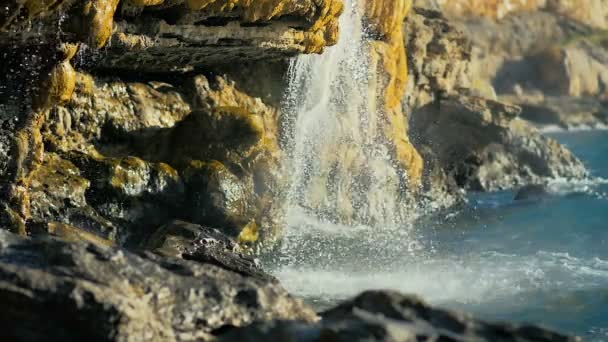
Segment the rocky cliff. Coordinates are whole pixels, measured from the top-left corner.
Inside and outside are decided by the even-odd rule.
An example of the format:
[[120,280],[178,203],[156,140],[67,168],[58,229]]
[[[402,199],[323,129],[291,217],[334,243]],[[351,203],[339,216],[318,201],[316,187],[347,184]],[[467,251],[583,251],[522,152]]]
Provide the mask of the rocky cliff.
[[[587,173],[582,163],[564,147],[552,139],[544,137],[533,125],[526,121],[527,108],[515,105],[505,96],[497,97],[493,84],[499,80],[497,76],[490,76],[492,68],[484,64],[498,63],[496,57],[481,57],[479,40],[496,45],[514,46],[538,44],[534,38],[513,41],[511,36],[489,38],[492,34],[480,27],[463,30],[462,21],[449,18],[437,3],[422,1],[417,3],[412,14],[408,17],[405,28],[408,50],[410,73],[404,104],[410,115],[412,139],[425,160],[424,191],[435,203],[458,203],[458,188],[477,191],[491,191],[516,188],[530,184],[541,184],[555,178],[578,179],[586,177]],[[505,52],[504,66],[513,55]],[[479,37],[487,34],[487,40]],[[561,33],[551,31],[555,36]]]
[[[495,325],[435,309],[418,300],[392,293],[369,293],[318,317],[308,306],[293,298],[245,252],[261,245],[271,246],[282,237],[286,193],[290,177],[284,169],[284,138],[282,107],[288,58],[303,54],[321,53],[339,40],[339,20],[345,4],[338,0],[8,0],[0,9],[0,224],[7,232],[0,232],[0,301],[8,308],[0,316],[3,326],[13,327],[0,335],[10,340],[64,339],[125,340],[239,340],[244,336],[266,340],[277,334],[297,340],[365,340],[475,339],[568,340],[563,336],[538,328]],[[438,203],[441,208],[461,202],[463,190],[492,190],[541,182],[554,177],[584,178],[585,168],[571,153],[518,118],[520,108],[495,100],[493,78],[473,72],[478,61],[467,39],[454,27],[472,27],[473,18],[450,23],[442,13],[412,5],[410,0],[370,0],[360,4],[366,28],[366,54],[375,76],[370,81],[370,105],[379,119],[380,144],[389,148],[387,163],[408,176],[395,188],[417,201]],[[570,77],[555,91],[580,96],[603,89],[603,70],[597,62],[598,85]],[[491,26],[504,15],[500,6],[479,12],[471,1],[469,8],[440,3],[451,16],[487,15]],[[557,66],[574,55],[562,49],[533,56],[551,56]],[[548,1],[539,6],[560,14],[567,10]],[[572,38],[569,25],[553,35]],[[574,13],[567,22],[581,20]]]
[[341,1],[81,1],[12,1],[3,11],[0,21],[0,44],[3,50],[1,90],[2,96],[2,224],[23,235],[48,230],[56,223],[71,225],[121,244],[141,240],[151,229],[174,217],[217,226],[245,241],[256,242],[261,235],[270,240],[280,229],[282,176],[279,172],[281,153],[278,144],[278,106],[281,90],[275,91],[285,70],[280,60],[302,53],[319,53],[338,39],[338,18],[343,6]]
[[441,8],[456,26],[471,40],[473,47],[471,70],[472,87],[487,95],[495,93],[501,100],[522,106],[522,117],[542,126],[552,125],[565,129],[605,127],[608,122],[605,105],[606,63],[606,38],[605,31],[608,27],[608,3],[600,0],[580,1],[553,0],[535,1],[463,1],[428,2],[424,5]]

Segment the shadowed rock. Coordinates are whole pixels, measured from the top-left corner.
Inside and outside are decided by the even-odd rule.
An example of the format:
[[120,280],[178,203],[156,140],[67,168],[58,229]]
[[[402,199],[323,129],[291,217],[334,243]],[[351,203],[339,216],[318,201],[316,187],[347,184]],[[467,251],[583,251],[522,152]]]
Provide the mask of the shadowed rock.
[[276,279],[260,269],[256,259],[243,254],[239,245],[233,240],[216,229],[180,221],[173,221],[157,230],[149,239],[145,247],[150,250],[160,255],[180,258],[215,265],[240,274],[261,279],[275,281]]
[[431,155],[437,157],[444,169],[462,188],[479,191],[489,191],[512,188],[529,184],[538,184],[545,180],[554,178],[581,179],[589,175],[581,161],[562,145],[553,139],[543,136],[529,123],[518,118],[520,111],[519,107],[477,97],[464,95],[451,95],[415,111],[412,118],[412,129],[417,135],[417,143],[430,147]]
[[429,341],[577,341],[577,338],[564,335],[540,327],[525,325],[515,325],[499,323],[491,323],[476,319],[466,314],[433,308],[416,297],[406,296],[396,292],[384,291],[369,291],[322,314],[323,318],[319,324],[313,325],[302,323],[279,321],[255,324],[251,326],[233,331],[220,337],[220,341],[245,341],[276,340],[306,342],[371,341],[398,341],[402,342]]
[[0,313],[0,325],[7,328],[0,333],[3,340],[18,341],[44,340],[49,341],[83,340],[100,341],[123,341],[132,340],[175,341],[207,340],[228,327],[244,326],[257,320],[290,319],[312,322],[316,319],[316,314],[299,300],[294,299],[278,284],[257,278],[243,276],[208,263],[200,263],[176,259],[164,259],[151,254],[137,255],[117,249],[50,239],[25,239],[0,230],[0,300],[4,308]]

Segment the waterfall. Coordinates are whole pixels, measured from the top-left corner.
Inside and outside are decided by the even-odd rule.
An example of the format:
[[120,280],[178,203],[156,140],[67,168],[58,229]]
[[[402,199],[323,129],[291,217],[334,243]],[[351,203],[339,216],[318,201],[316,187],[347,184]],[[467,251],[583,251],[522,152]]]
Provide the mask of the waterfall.
[[379,126],[382,116],[376,108],[375,86],[377,81],[370,53],[369,41],[359,5],[356,0],[347,0],[340,24],[341,32],[338,45],[327,48],[323,55],[302,55],[291,61],[288,74],[289,82],[283,108],[288,164],[288,170],[292,183],[288,198],[289,202],[288,221],[293,212],[304,211],[321,219],[348,224],[378,225],[401,222],[404,209],[400,180],[403,176],[393,164],[388,148],[380,137]]

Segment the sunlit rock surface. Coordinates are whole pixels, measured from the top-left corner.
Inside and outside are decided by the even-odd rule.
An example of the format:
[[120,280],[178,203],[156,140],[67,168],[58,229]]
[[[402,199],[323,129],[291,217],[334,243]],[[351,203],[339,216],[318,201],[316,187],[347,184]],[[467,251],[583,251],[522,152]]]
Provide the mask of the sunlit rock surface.
[[[548,125],[565,129],[592,128],[605,128],[604,107],[606,75],[606,30],[608,26],[608,3],[601,0],[579,1],[555,0],[523,1],[463,1],[418,1],[419,5],[442,10],[458,28],[462,29],[473,45],[473,56],[470,68],[471,87],[485,96],[494,93],[503,101],[521,105],[524,109],[521,116],[542,126]],[[564,110],[556,112],[556,102],[564,105]]]
[[501,19],[511,14],[515,14],[523,12],[540,11],[544,11],[556,13],[597,28],[606,28],[608,24],[608,3],[604,0],[586,0],[582,1],[574,0],[416,0],[422,4],[434,2],[450,16],[482,16],[494,19]]
[[385,136],[392,146],[395,159],[407,172],[411,189],[415,189],[420,183],[423,167],[423,161],[418,152],[409,140],[407,122],[402,109],[402,100],[405,93],[408,74],[407,69],[407,59],[403,34],[403,22],[410,11],[412,6],[412,0],[378,0],[366,2],[365,16],[370,22],[370,28],[372,35],[376,40],[370,44],[371,66],[377,73],[375,83],[375,93],[378,103],[378,115],[384,116],[386,123],[383,128]]
[[341,1],[113,1],[92,0],[83,2],[67,1],[12,1],[3,8],[0,23],[0,46],[4,47],[0,84],[2,129],[0,142],[2,179],[2,224],[22,234],[48,229],[48,223],[57,222],[80,228],[121,244],[135,243],[168,220],[177,218],[218,227],[245,242],[253,243],[278,237],[282,228],[281,198],[284,184],[280,170],[279,127],[280,81],[285,70],[281,60],[300,53],[319,53],[338,39],[337,21],[343,6]]

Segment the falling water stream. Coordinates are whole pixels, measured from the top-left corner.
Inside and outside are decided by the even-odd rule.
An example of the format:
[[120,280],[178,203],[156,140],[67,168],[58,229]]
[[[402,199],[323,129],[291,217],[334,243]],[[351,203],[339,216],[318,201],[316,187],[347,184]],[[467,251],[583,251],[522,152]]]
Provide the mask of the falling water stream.
[[[293,183],[288,198],[287,230],[281,249],[267,266],[292,293],[300,296],[321,310],[366,289],[388,288],[416,294],[435,304],[467,310],[489,318],[540,323],[597,340],[608,339],[608,222],[608,185],[601,179],[579,184],[555,184],[555,195],[543,200],[514,203],[512,192],[470,195],[470,208],[446,216],[412,222],[412,208],[402,198],[404,191],[399,185],[400,174],[391,161],[387,148],[378,140],[378,122],[381,118],[375,107],[375,98],[370,95],[370,83],[374,76],[369,64],[366,32],[358,6],[348,0],[342,17],[340,42],[321,55],[302,55],[293,60],[289,70],[289,84],[284,103],[288,158],[288,171]],[[608,178],[608,132],[585,132],[557,136],[585,161],[597,177]]]
[[351,224],[384,225],[402,221],[400,216],[404,215],[400,201],[399,171],[393,166],[387,146],[381,142],[378,125],[381,118],[375,107],[375,94],[370,86],[374,76],[369,64],[368,40],[359,7],[352,2],[347,1],[345,13],[341,18],[341,38],[336,46],[330,48],[322,55],[303,55],[292,61],[289,70],[289,85],[284,104],[284,112],[288,120],[286,136],[293,137],[288,143],[289,163],[292,179],[292,186],[289,196],[290,214],[303,210],[318,218]]

